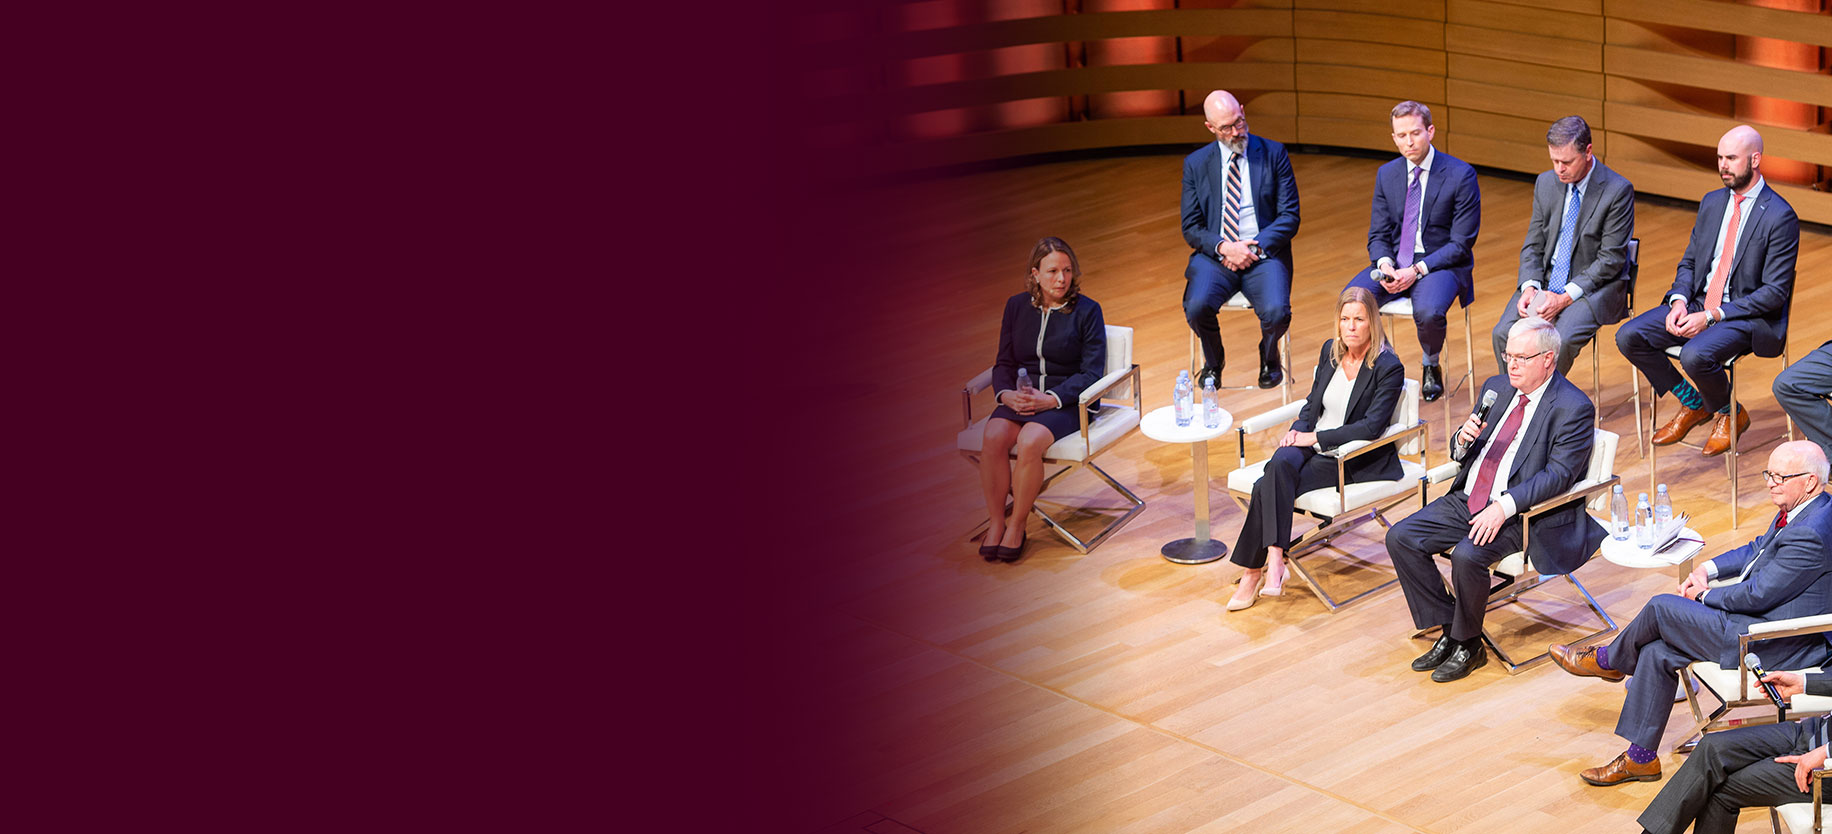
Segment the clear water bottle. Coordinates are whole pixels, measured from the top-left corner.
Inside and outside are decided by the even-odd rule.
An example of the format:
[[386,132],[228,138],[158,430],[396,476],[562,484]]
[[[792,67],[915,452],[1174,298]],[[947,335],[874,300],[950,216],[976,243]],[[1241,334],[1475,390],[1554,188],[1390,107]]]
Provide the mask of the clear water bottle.
[[1205,427],[1212,429],[1220,428],[1220,409],[1217,394],[1213,378],[1204,381],[1202,390],[1204,423]]
[[1611,517],[1611,533],[1614,540],[1619,541],[1625,541],[1629,538],[1630,522],[1629,508],[1623,487],[1619,483],[1614,486],[1610,505]]
[[1028,394],[1035,389],[1026,368],[1019,368],[1017,376],[1017,385],[1019,392]]
[[1175,389],[1173,394],[1174,400],[1173,404],[1176,424],[1180,427],[1188,427],[1192,421],[1191,386],[1190,373],[1186,370],[1179,373]]
[[1640,493],[1636,510],[1636,545],[1642,549],[1651,549],[1653,544],[1653,510],[1647,493]]
[[1658,484],[1653,506],[1654,519],[1658,528],[1664,528],[1672,519],[1673,511],[1666,483]]

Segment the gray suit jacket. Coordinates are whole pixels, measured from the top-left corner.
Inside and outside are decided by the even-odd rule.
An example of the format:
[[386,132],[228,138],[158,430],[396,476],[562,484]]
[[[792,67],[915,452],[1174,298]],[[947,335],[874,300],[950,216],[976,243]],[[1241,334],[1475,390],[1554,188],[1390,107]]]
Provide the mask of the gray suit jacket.
[[[1577,303],[1588,304],[1599,324],[1615,323],[1626,317],[1628,288],[1625,271],[1628,241],[1634,236],[1634,191],[1631,183],[1596,160],[1580,209],[1568,282],[1582,287],[1582,296]],[[1535,184],[1530,224],[1521,253],[1518,282],[1535,281],[1545,290],[1562,223],[1564,202],[1568,199],[1567,188],[1550,169],[1539,176]]]

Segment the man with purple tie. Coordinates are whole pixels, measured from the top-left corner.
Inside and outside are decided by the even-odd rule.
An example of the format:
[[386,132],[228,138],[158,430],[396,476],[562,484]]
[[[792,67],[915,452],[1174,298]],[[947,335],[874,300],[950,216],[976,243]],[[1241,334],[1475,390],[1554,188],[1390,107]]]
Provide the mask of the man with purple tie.
[[1422,353],[1422,394],[1425,401],[1436,401],[1443,394],[1443,376],[1439,363],[1447,329],[1447,313],[1454,300],[1467,306],[1473,302],[1473,252],[1480,226],[1480,196],[1473,167],[1432,147],[1435,130],[1429,108],[1416,101],[1403,101],[1391,110],[1392,135],[1402,157],[1384,164],[1378,169],[1371,213],[1368,246],[1371,265],[1357,273],[1348,284],[1371,290],[1380,305],[1401,297],[1410,297]]

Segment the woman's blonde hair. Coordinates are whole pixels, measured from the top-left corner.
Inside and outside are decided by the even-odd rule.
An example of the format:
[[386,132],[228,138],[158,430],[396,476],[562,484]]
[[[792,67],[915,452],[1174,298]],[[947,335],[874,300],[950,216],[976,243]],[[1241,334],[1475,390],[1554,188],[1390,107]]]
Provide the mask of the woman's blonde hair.
[[1053,252],[1061,252],[1067,256],[1071,265],[1071,282],[1062,302],[1063,312],[1072,312],[1079,295],[1081,272],[1078,260],[1069,245],[1059,238],[1051,236],[1043,238],[1033,247],[1026,276],[1026,288],[1030,295],[1033,306],[1040,309],[1044,306],[1042,290],[1035,274],[1042,260]]
[[1349,286],[1341,293],[1336,307],[1337,317],[1336,334],[1332,347],[1331,361],[1333,366],[1339,366],[1346,352],[1341,338],[1340,321],[1343,308],[1352,303],[1362,305],[1369,319],[1370,335],[1370,347],[1364,359],[1364,366],[1372,369],[1381,350],[1393,350],[1384,332],[1376,301],[1372,292],[1363,287]]

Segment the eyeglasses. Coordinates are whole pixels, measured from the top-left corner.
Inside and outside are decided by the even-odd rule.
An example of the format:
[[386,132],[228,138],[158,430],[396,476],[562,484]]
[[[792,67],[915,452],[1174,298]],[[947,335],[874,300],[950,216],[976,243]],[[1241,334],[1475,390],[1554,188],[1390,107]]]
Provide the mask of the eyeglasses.
[[1788,474],[1780,474],[1774,473],[1768,470],[1763,470],[1761,473],[1768,485],[1772,486],[1780,484],[1790,479],[1811,473],[1804,472]]
[[1548,350],[1531,354],[1523,355],[1517,355],[1508,353],[1504,353],[1502,358],[1509,366],[1518,363],[1524,363],[1529,360],[1553,352]]
[[1225,125],[1218,126],[1218,130],[1233,132],[1237,132],[1244,131],[1247,127],[1247,121],[1244,115],[1233,122]]

